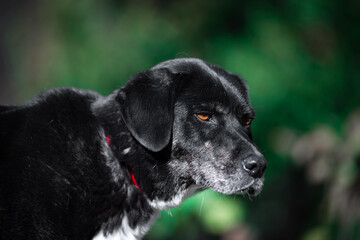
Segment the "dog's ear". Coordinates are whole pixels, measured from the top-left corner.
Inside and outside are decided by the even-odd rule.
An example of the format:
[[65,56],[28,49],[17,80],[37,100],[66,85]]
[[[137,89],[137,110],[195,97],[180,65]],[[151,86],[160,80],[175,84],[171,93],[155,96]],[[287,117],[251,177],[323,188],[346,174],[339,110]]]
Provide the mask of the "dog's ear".
[[119,90],[117,100],[119,101],[122,115],[127,127],[138,142],[148,149],[154,152],[158,152],[169,144],[172,132],[172,127],[174,116],[174,104],[177,93],[180,87],[180,83],[179,74],[175,74],[166,68],[157,68],[148,70],[140,73],[131,78],[125,86]]

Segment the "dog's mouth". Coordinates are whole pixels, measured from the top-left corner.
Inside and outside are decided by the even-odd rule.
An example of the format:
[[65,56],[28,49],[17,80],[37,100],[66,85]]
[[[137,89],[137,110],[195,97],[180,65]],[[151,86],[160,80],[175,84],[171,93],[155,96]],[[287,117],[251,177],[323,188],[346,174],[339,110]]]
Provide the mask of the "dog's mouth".
[[247,184],[239,187],[233,187],[235,186],[225,189],[223,188],[200,184],[195,184],[198,186],[198,190],[201,191],[208,189],[212,189],[212,190],[222,194],[228,195],[237,194],[253,196],[257,196],[261,192],[263,185],[263,178],[261,179],[253,179]]
[[239,191],[235,192],[235,194],[250,194],[248,195],[253,196],[257,195],[256,192],[257,192],[251,185],[250,187],[244,188]]
[[255,179],[250,182],[250,183],[243,187],[239,190],[234,193],[235,194],[243,194],[241,195],[247,194],[251,196],[256,196],[261,192],[263,184],[263,181],[258,179]]
[[254,192],[255,194],[255,191],[253,187],[251,186],[253,185],[255,181],[253,179],[250,183],[233,193],[236,194],[243,194],[247,193],[248,194],[253,195]]
[[211,189],[216,192],[227,195],[237,194],[253,196],[258,196],[261,191],[264,184],[264,177],[260,178],[244,177],[239,177],[235,179],[230,179],[214,181],[205,180],[201,178],[197,178],[192,181],[197,186],[199,191],[202,191],[207,189]]

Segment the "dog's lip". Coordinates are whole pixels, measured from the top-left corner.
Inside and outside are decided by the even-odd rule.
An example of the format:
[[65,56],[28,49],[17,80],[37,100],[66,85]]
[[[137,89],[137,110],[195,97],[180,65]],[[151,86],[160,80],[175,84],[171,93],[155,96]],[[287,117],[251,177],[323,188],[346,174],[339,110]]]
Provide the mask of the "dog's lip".
[[233,187],[232,189],[225,190],[221,188],[218,188],[207,185],[208,186],[201,184],[197,184],[198,188],[199,192],[200,191],[208,189],[211,189],[216,192],[227,195],[238,194],[244,195],[246,194],[250,196],[257,196],[261,191],[263,184],[263,179],[249,179],[247,184],[241,186],[241,185],[237,187]]
[[249,193],[251,196],[254,192],[255,194],[255,190],[256,189],[252,188],[252,186],[255,182],[255,180],[252,180],[251,182],[243,187],[239,190],[236,191],[235,194],[238,194]]
[[261,179],[254,179],[248,184],[242,188],[241,187],[240,191],[237,191],[236,194],[242,194],[246,193],[250,196],[256,196],[261,192],[264,180],[263,178]]
[[248,194],[250,196],[254,196],[258,195],[258,189],[257,191],[254,187],[250,186],[250,187],[244,189],[244,188],[239,191],[238,191],[233,194],[243,194],[241,195]]

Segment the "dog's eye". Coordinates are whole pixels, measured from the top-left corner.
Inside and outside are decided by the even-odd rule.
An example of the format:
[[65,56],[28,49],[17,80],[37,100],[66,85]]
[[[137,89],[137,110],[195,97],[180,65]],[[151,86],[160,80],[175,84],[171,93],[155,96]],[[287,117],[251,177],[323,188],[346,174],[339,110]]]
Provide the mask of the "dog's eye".
[[250,118],[245,121],[245,125],[250,125],[252,121],[252,119]]
[[197,117],[202,120],[204,121],[208,121],[209,120],[211,116],[209,115],[201,114],[197,114]]

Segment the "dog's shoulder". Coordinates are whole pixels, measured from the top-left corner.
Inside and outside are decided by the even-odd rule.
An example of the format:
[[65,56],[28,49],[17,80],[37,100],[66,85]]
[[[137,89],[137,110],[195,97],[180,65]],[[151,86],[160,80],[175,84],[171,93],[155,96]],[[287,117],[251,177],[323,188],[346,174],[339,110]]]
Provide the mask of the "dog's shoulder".
[[103,96],[98,93],[90,90],[86,90],[74,88],[65,87],[63,88],[54,88],[43,92],[39,94],[35,97],[24,104],[23,107],[56,107],[57,109],[62,108],[74,108],[81,109],[85,108],[89,109],[91,104],[98,99]]
[[5,126],[9,123],[18,122],[18,120],[28,121],[33,118],[38,119],[46,119],[49,117],[54,117],[63,114],[70,114],[74,116],[80,115],[91,111],[90,107],[92,103],[102,96],[94,91],[88,90],[84,90],[73,88],[55,88],[43,92],[21,105],[0,105],[0,123]]
[[13,139],[13,140],[36,133],[53,131],[68,130],[74,128],[78,128],[90,122],[93,117],[91,110],[91,104],[98,99],[102,97],[100,94],[89,90],[82,90],[74,88],[54,88],[39,94],[32,99],[21,105],[0,105],[0,136],[5,142],[5,139]]
[[96,100],[102,97],[99,93],[89,90],[85,90],[74,88],[65,87],[61,88],[56,88],[50,89],[39,94],[25,103],[20,105],[0,105],[0,118],[5,118],[15,113],[37,111],[42,110],[42,108],[47,109],[47,107],[57,108],[56,109],[73,107],[77,106],[78,108],[87,106],[88,108]]

